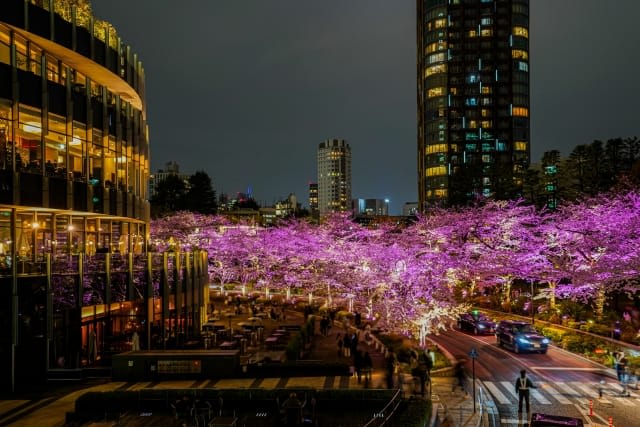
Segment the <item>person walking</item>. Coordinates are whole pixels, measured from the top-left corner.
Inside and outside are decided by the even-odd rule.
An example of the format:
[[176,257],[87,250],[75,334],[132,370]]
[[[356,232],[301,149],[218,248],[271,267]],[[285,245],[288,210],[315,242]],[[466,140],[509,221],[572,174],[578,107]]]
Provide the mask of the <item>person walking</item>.
[[526,375],[526,371],[524,369],[520,371],[520,376],[516,379],[515,386],[516,391],[519,397],[518,409],[518,413],[522,413],[522,405],[523,401],[525,402],[526,412],[530,414],[530,389],[537,388]]

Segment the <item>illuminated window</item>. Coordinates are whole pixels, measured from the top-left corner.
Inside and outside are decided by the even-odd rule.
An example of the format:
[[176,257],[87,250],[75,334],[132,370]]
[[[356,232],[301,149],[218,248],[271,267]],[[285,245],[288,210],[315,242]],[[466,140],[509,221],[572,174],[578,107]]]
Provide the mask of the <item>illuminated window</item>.
[[526,38],[528,38],[528,29],[520,26],[516,26],[514,27],[513,28],[513,35],[516,36],[520,36]]
[[430,88],[428,91],[428,97],[430,98],[443,95],[445,91],[445,88],[443,87],[436,87],[434,88]]
[[450,94],[455,95],[457,95],[458,91],[459,90],[455,87],[453,87],[449,89]]
[[489,28],[484,28],[486,29],[482,29],[480,35],[483,37],[487,37],[492,36],[493,32],[493,30]]
[[528,63],[522,61],[518,61],[518,69],[521,71],[529,72],[527,71],[529,71],[528,67]]
[[521,117],[527,117],[529,116],[529,112],[528,108],[524,107],[513,107],[512,110],[512,116]]
[[491,117],[492,114],[491,110],[487,109],[482,109],[481,112],[481,116],[484,117]]
[[427,77],[436,74],[442,73],[446,73],[447,71],[447,65],[445,64],[438,64],[426,68],[425,71],[425,77]]
[[491,94],[492,92],[492,88],[489,86],[482,86],[481,94]]
[[468,37],[473,38],[473,37],[477,37],[478,35],[477,30],[470,30],[468,34]]
[[427,60],[428,64],[432,64],[434,63],[441,62],[445,61],[445,54],[444,52],[440,52],[440,53],[433,54],[428,56]]
[[491,120],[485,120],[481,121],[481,127],[484,128],[489,128],[493,127],[493,124]]
[[514,143],[514,147],[516,151],[525,151],[527,150],[528,144],[526,141],[515,141]]
[[447,49],[447,44],[444,40],[439,40],[439,41],[431,43],[426,46],[425,51],[427,54],[432,53],[439,51],[443,51]]
[[442,197],[447,197],[447,189],[437,189],[433,191],[435,192],[434,193],[435,197],[441,198]]
[[468,128],[474,129],[478,127],[478,122],[475,120],[469,120]]
[[526,50],[518,49],[513,49],[512,52],[512,58],[517,59],[522,59],[527,60],[528,58],[528,53]]
[[436,166],[427,168],[426,171],[426,176],[440,176],[445,175],[447,174],[447,170],[446,166],[442,165],[438,166]]
[[442,18],[434,21],[434,27],[437,28],[442,28],[446,27],[447,22],[446,18]]
[[428,145],[426,148],[426,154],[431,154],[447,152],[447,144],[435,144],[433,145]]
[[492,18],[490,17],[484,17],[482,18],[481,19],[481,25],[491,25],[492,23]]

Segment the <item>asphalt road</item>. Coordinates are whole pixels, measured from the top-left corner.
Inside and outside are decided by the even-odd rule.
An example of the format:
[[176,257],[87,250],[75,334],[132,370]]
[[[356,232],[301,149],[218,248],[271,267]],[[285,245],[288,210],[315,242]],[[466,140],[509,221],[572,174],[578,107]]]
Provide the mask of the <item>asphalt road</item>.
[[[453,330],[431,338],[440,346],[447,349],[455,356],[465,360],[465,369],[470,378],[474,364],[476,381],[490,393],[498,410],[502,426],[526,425],[526,421],[517,414],[517,396],[515,392],[515,381],[521,369],[526,369],[537,388],[531,394],[531,411],[536,412],[582,418],[586,426],[608,426],[611,416],[614,426],[623,427],[640,426],[640,391],[632,386],[629,390],[631,396],[625,396],[621,393],[622,388],[615,377],[612,370],[555,347],[550,347],[547,354],[516,354],[497,346],[495,335],[477,336],[464,332]],[[474,363],[469,355],[473,347],[478,355]],[[590,416],[590,401],[594,407]],[[602,387],[602,398],[598,392]]]

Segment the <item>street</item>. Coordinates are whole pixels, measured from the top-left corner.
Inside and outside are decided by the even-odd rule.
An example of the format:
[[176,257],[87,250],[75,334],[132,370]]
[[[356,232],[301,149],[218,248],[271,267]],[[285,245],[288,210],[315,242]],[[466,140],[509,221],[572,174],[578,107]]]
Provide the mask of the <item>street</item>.
[[475,373],[477,383],[483,385],[491,395],[498,410],[502,426],[523,425],[525,420],[518,417],[517,409],[518,399],[514,384],[521,369],[525,369],[537,388],[531,391],[531,411],[565,416],[582,417],[585,426],[608,426],[612,416],[613,425],[623,427],[639,425],[637,417],[640,409],[640,391],[630,387],[628,396],[623,395],[621,386],[613,375],[613,371],[553,346],[549,350],[547,354],[516,354],[497,346],[495,335],[477,336],[454,330],[432,337],[433,341],[459,358],[465,359],[465,370],[471,378],[472,364],[469,354],[474,347],[479,355],[475,360]]

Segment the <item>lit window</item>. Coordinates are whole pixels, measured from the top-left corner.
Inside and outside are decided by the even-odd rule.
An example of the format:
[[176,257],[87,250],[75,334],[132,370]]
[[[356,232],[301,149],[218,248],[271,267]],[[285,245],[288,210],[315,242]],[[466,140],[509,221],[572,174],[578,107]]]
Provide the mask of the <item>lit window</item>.
[[485,120],[481,121],[481,127],[484,128],[490,128],[494,125],[493,124],[491,120]]
[[492,18],[490,17],[484,17],[482,18],[481,19],[481,25],[491,25],[492,23]]
[[482,86],[481,93],[484,94],[491,94],[492,92],[492,88],[489,86]]
[[480,33],[482,37],[487,37],[492,36],[493,32],[492,29],[488,28],[484,28],[486,29],[482,29]]
[[487,109],[482,109],[481,112],[481,116],[484,117],[491,117],[491,110]]
[[447,20],[445,19],[447,18],[441,18],[443,19],[438,19],[434,21],[434,24],[435,28],[442,28],[446,27]]
[[426,176],[440,176],[445,175],[447,174],[447,170],[446,166],[442,165],[431,167],[430,167],[426,169]]
[[468,98],[465,100],[465,104],[468,106],[476,106],[478,105],[478,101],[477,98],[473,97],[472,98]]
[[447,152],[447,144],[434,144],[432,145],[428,145],[426,148],[426,154],[431,154]]
[[473,37],[477,37],[478,33],[477,34],[477,30],[470,30],[468,34],[468,37],[473,38]]
[[439,40],[439,41],[428,44],[425,49],[425,53],[430,54],[428,53],[433,53],[438,51],[442,51],[446,50],[447,46],[446,42],[442,40]]
[[529,112],[528,108],[524,107],[513,107],[512,110],[512,116],[519,117],[527,117],[529,116]]
[[443,95],[445,91],[445,88],[443,87],[436,87],[434,88],[430,88],[428,91],[428,98],[430,98]]
[[428,64],[432,64],[445,61],[445,53],[443,52],[434,54],[428,56],[427,61]]
[[526,50],[518,49],[512,49],[512,58],[517,59],[522,59],[527,60],[528,58],[528,53]]
[[514,147],[516,151],[525,151],[527,150],[528,144],[526,141],[515,141],[514,143]]
[[528,32],[527,28],[519,26],[515,26],[514,28],[513,26],[513,35],[516,36],[520,36],[526,38],[528,38]]
[[447,189],[437,189],[433,191],[435,192],[434,193],[435,197],[439,197],[437,198],[443,197],[447,197]]
[[522,61],[518,61],[518,69],[521,71],[529,72],[527,71],[529,71],[528,67],[528,63]]
[[475,120],[469,120],[468,128],[474,129],[478,127],[478,122]]
[[425,77],[427,77],[436,74],[442,73],[446,73],[447,71],[447,65],[445,64],[438,64],[426,68],[425,71]]

